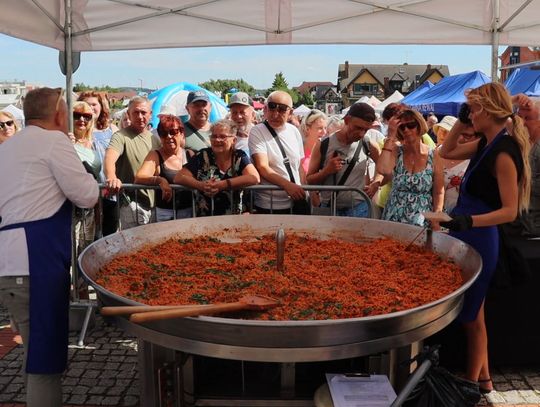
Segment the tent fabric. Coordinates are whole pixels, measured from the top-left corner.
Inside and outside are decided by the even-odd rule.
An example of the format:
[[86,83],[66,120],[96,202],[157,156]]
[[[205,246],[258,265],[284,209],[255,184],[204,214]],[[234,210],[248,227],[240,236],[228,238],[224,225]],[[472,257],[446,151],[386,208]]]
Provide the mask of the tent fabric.
[[[368,104],[373,107],[377,106],[382,102],[374,96],[369,97],[365,96],[364,96],[357,100],[354,104],[360,103],[364,103]],[[350,106],[342,110],[341,114],[346,115],[348,112],[350,108]]]
[[529,69],[519,68],[514,70],[505,83],[506,86],[511,95],[522,93],[528,96],[535,97],[540,97],[540,70],[534,69]]
[[313,110],[303,104],[293,110],[293,113],[298,116],[305,116],[307,115]]
[[213,93],[199,86],[185,82],[180,82],[165,87],[155,91],[148,96],[149,99],[152,103],[152,116],[151,123],[156,128],[159,121],[158,116],[162,105],[168,105],[174,108],[177,116],[188,116],[185,106],[187,101],[187,96],[191,91],[202,90],[206,92],[209,97],[212,107],[209,118],[209,122],[213,123],[225,117],[228,113],[228,109],[224,101]]
[[450,76],[443,78],[429,90],[415,98],[411,98],[408,103],[410,107],[424,114],[433,112],[438,116],[450,115],[457,116],[460,106],[466,100],[465,91],[471,88],[475,88],[484,84],[491,82],[490,78],[480,71],[474,71],[472,72]]
[[[162,48],[276,44],[486,44],[530,46],[538,45],[540,36],[540,0],[384,0],[362,1],[337,0],[71,0],[73,51],[93,51]],[[18,38],[65,51],[64,35],[66,0],[3,0],[0,16],[0,32]]]
[[22,123],[24,123],[24,113],[22,109],[18,108],[12,104],[11,104],[0,110],[5,111],[11,113],[15,118],[16,119]]
[[383,101],[378,105],[374,107],[375,112],[379,114],[383,114],[382,113],[386,107],[387,106],[392,103],[397,103],[401,101],[404,97],[400,92],[396,90],[395,92]]
[[410,100],[413,100],[426,92],[434,86],[434,84],[429,81],[425,81],[422,85],[404,97],[401,101],[402,104],[406,104],[408,105]]

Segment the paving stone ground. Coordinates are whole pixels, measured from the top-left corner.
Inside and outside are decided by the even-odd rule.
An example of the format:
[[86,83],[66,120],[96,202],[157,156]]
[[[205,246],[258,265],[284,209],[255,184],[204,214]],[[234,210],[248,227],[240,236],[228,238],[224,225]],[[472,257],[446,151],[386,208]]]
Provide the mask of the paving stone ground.
[[[108,326],[98,314],[94,328],[89,329],[85,341],[85,346],[80,347],[76,345],[78,339],[75,332],[70,336],[69,357],[69,366],[63,378],[63,399],[65,407],[83,406],[87,407],[108,406],[135,407],[139,406],[139,390],[137,360],[137,342],[114,325]],[[489,394],[480,401],[479,406],[508,407],[512,406],[529,407],[535,406],[540,407],[540,365],[526,368],[516,368],[512,367],[497,369],[492,372],[492,377],[496,391]],[[15,334],[10,330],[8,317],[4,309],[0,308],[0,407],[24,407],[25,391],[21,375],[22,346],[14,341]]]

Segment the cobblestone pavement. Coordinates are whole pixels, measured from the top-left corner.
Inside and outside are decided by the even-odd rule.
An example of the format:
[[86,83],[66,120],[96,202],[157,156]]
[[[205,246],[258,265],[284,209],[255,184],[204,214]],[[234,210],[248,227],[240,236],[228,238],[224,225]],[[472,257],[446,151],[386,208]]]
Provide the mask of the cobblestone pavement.
[[[137,362],[137,343],[134,338],[126,336],[123,331],[114,326],[107,326],[98,314],[95,326],[88,331],[84,346],[80,347],[76,345],[78,339],[75,332],[70,336],[69,357],[69,365],[63,380],[64,402],[66,407],[83,406],[89,407],[104,406],[139,406],[139,392]],[[496,391],[487,395],[479,405],[500,407],[517,406],[540,406],[540,367],[515,369],[510,367],[496,370],[491,373]],[[24,407],[25,392],[21,374],[22,346],[13,341],[14,335],[10,328],[6,312],[0,307],[0,407]]]

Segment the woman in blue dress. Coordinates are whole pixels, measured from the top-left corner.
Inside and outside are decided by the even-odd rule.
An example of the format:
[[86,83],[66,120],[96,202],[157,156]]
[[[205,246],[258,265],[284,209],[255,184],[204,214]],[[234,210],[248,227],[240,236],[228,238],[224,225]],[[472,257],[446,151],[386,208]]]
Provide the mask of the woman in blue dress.
[[[481,255],[483,264],[480,276],[465,294],[464,304],[458,320],[464,324],[467,340],[467,361],[466,376],[469,380],[478,381],[482,392],[487,393],[493,389],[488,365],[487,335],[484,317],[484,301],[490,281],[498,260],[499,239],[497,225],[513,221],[519,212],[528,207],[530,190],[530,169],[528,161],[529,145],[527,132],[521,119],[513,113],[511,99],[505,87],[498,83],[489,83],[468,92],[467,103],[462,106],[458,120],[445,140],[440,150],[441,157],[448,159],[470,159],[470,163],[463,178],[457,204],[452,213],[452,220],[439,224],[449,229],[451,235],[473,246]],[[483,134],[478,140],[463,144],[457,142],[460,133],[470,121],[475,131]]]

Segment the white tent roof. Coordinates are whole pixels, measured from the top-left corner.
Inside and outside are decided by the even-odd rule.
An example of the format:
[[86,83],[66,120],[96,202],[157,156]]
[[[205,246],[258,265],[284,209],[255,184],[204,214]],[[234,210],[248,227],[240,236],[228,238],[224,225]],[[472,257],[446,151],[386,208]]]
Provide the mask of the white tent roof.
[[303,104],[293,110],[293,112],[295,115],[302,116],[308,115],[311,111],[311,109]]
[[377,111],[375,112],[381,114],[387,106],[391,103],[397,103],[403,99],[404,97],[400,92],[396,90],[395,92],[379,104],[373,108]]
[[0,32],[61,50],[65,48],[66,4],[72,4],[72,34],[74,51],[87,51],[179,47],[221,46],[256,44],[450,44],[539,45],[540,31],[540,0],[354,0],[93,0],[3,0],[0,16]]
[[12,104],[9,105],[4,108],[0,110],[5,111],[6,111],[10,113],[18,120],[22,123],[24,122],[24,114],[23,110],[18,108]]

